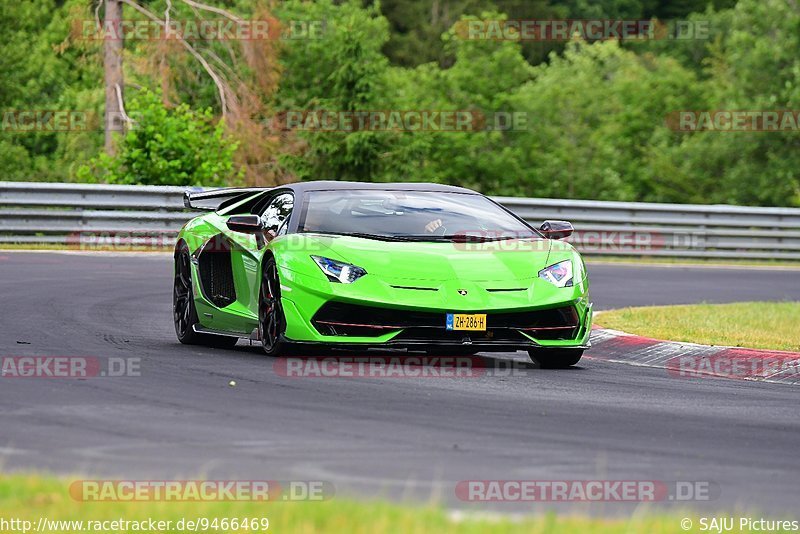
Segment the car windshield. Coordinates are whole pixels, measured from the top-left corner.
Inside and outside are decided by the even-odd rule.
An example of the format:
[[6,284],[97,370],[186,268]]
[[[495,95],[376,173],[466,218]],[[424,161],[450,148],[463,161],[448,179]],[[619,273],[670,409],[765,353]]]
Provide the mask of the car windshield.
[[372,190],[334,190],[330,191],[311,191],[306,193],[298,231],[350,235],[372,238],[434,241],[441,240],[491,240],[541,237],[534,230],[482,195],[451,192]]

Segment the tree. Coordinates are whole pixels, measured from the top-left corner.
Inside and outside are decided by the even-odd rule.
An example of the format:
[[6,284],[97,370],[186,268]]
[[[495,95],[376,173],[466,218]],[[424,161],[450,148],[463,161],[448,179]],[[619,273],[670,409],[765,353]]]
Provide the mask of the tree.
[[243,177],[242,171],[235,168],[234,155],[238,144],[226,132],[223,122],[216,122],[211,109],[193,110],[186,104],[181,104],[171,109],[163,105],[159,94],[143,90],[130,103],[131,112],[136,118],[136,122],[120,140],[117,153],[113,156],[101,155],[79,171],[79,175],[87,181],[93,181],[97,176],[109,182],[127,184],[217,186],[238,185]]
[[[105,150],[110,157],[115,154],[114,136],[123,132],[124,126],[122,116],[123,89],[124,85],[122,63],[123,39],[121,33],[119,38],[105,39],[103,47],[105,86]],[[119,28],[122,20],[122,0],[105,0],[105,10],[104,23],[106,28]]]
[[[285,2],[279,12],[285,20],[299,19],[326,20],[325,39],[292,41],[286,48],[281,59],[284,66],[280,92],[276,95],[279,108],[286,110],[363,111],[391,109],[391,87],[387,85],[388,61],[380,50],[388,38],[388,24],[375,8],[363,9],[356,0],[349,0],[338,5],[329,0],[321,0],[313,4],[297,1]],[[376,180],[384,173],[388,163],[384,156],[389,151],[393,133],[363,130],[359,131],[299,131],[298,136],[307,146],[300,156],[290,155],[283,160],[292,174],[301,179]]]

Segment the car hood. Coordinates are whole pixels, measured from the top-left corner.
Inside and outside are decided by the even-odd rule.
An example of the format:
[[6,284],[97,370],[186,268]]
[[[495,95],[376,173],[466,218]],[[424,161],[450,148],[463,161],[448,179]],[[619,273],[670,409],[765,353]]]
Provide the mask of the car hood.
[[314,241],[318,244],[321,255],[360,266],[370,273],[388,280],[420,280],[439,281],[456,280],[480,282],[485,281],[506,281],[530,279],[538,276],[538,271],[547,266],[553,242],[546,239],[535,239],[500,241],[481,243],[421,242],[385,241],[345,236],[313,236]]

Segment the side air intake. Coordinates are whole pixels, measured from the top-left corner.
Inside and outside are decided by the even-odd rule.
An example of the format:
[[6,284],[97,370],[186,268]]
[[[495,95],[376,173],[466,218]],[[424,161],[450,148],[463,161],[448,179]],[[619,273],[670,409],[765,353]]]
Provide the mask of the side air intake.
[[221,309],[236,301],[236,296],[231,259],[230,243],[219,233],[206,243],[202,248],[198,256],[198,264],[200,275],[201,287],[205,298]]

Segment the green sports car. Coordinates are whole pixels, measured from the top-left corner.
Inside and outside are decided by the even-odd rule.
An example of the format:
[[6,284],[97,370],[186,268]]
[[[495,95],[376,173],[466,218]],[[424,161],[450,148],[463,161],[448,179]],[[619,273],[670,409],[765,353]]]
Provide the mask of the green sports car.
[[585,263],[571,244],[558,240],[572,234],[572,226],[564,221],[547,221],[537,230],[493,200],[465,188],[435,184],[405,183],[359,183],[318,181],[292,184],[269,189],[226,189],[185,193],[186,207],[209,211],[189,221],[179,233],[174,256],[174,324],[181,343],[233,347],[240,338],[260,341],[268,355],[300,354],[324,347],[352,349],[393,348],[448,354],[526,350],[543,368],[575,365],[588,345],[592,317]]

